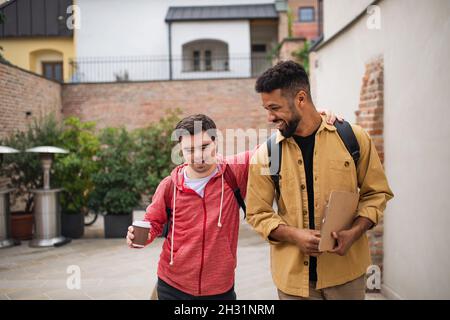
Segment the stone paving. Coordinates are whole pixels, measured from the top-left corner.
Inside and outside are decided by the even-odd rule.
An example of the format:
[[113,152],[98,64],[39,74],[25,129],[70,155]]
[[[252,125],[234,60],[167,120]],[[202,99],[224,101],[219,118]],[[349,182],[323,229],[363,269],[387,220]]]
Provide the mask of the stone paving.
[[[95,225],[86,228],[84,237],[58,248],[30,248],[27,241],[23,241],[21,245],[0,250],[0,300],[33,299],[128,299],[149,299],[156,280],[156,270],[163,239],[159,238],[149,246],[141,250],[129,249],[125,243],[125,239],[103,239],[103,219],[99,218]],[[236,273],[236,292],[239,299],[263,300],[270,299],[277,299],[276,289],[272,282],[269,267],[269,246],[243,221],[241,226],[238,250],[238,265]],[[66,282],[70,282],[73,271],[71,268],[79,268],[81,280],[79,289],[69,289]],[[382,299],[382,295],[372,294],[367,296],[368,299]],[[134,216],[136,220],[143,215],[143,211],[135,211]]]

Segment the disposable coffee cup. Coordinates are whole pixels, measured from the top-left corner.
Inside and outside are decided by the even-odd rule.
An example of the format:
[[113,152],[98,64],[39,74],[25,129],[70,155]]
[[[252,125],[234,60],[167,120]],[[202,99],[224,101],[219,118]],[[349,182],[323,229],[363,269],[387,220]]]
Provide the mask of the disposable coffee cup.
[[148,236],[150,228],[151,227],[150,222],[146,221],[134,221],[133,224],[134,231],[133,234],[134,235],[133,244],[134,246],[143,247],[144,247],[148,239]]

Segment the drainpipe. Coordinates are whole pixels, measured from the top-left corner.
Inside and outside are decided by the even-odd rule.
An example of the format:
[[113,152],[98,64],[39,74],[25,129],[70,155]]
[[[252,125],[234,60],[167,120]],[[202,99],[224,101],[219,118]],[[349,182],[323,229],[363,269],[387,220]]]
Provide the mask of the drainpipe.
[[168,40],[169,58],[169,80],[173,80],[172,69],[172,44],[171,37],[172,39],[171,28],[171,22],[168,22]]
[[322,0],[318,0],[318,12],[319,10],[318,16],[319,32],[318,37],[322,37],[323,35],[323,2]]

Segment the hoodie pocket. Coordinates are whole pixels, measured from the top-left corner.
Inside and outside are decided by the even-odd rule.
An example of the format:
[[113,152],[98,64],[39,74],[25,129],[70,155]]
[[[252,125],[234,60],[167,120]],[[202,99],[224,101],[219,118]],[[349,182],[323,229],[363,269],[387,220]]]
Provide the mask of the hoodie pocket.
[[182,245],[177,251],[177,252],[174,253],[173,258],[174,265],[177,264],[177,261],[182,260],[184,259],[182,259],[184,255],[183,254],[185,250],[186,246]]
[[237,260],[231,249],[231,243],[225,235],[221,235],[215,242],[213,245],[211,245],[205,253],[204,260],[204,274],[207,278],[220,280],[217,284],[219,286],[226,284],[228,284],[229,280],[233,278]]
[[[184,244],[174,253],[173,260],[173,264],[170,268],[173,272],[178,273],[181,278],[194,278],[197,276],[200,264],[201,258],[201,249],[193,248],[188,244]],[[170,262],[170,252],[168,261]]]

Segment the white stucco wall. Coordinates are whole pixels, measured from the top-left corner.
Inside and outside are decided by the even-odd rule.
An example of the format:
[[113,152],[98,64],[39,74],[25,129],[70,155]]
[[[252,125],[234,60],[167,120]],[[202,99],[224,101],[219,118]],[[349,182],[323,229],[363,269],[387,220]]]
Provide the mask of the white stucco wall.
[[205,72],[182,72],[182,60],[181,62],[183,44],[187,43],[194,40],[205,39],[219,40],[228,44],[229,62],[230,70],[219,72],[208,72],[210,78],[242,77],[246,77],[250,76],[251,69],[250,50],[250,27],[248,19],[241,21],[219,21],[197,22],[180,22],[172,24],[172,53],[174,58],[173,65],[173,73],[174,79],[195,78],[205,77]]
[[107,56],[168,55],[167,25],[164,20],[169,6],[223,5],[273,3],[273,0],[245,0],[241,1],[235,0],[155,0],[130,0],[126,1],[118,0],[76,0],[76,4],[81,8],[81,28],[75,32],[76,38],[77,56]]
[[450,298],[450,204],[449,200],[450,186],[450,127],[446,116],[450,99],[449,85],[450,81],[450,44],[450,1],[444,0],[420,1],[422,0],[385,1],[381,7],[386,24],[385,29],[386,48],[385,53],[385,141],[386,169],[391,175],[391,185],[397,197],[390,206],[385,222],[384,277],[385,285],[401,297],[411,299]]
[[[104,57],[128,57],[145,56],[151,59],[143,64],[131,61],[123,62],[103,63],[102,65],[90,63],[80,65],[80,79],[84,81],[100,77],[105,81],[113,80],[115,73],[120,73],[127,70],[132,80],[147,79],[151,73],[155,79],[167,79],[169,75],[169,70],[167,58],[169,53],[168,44],[168,26],[164,19],[170,6],[224,5],[273,3],[274,0],[174,0],[131,0],[127,1],[115,0],[77,0],[76,4],[80,7],[81,19],[81,28],[75,32],[76,54],[78,58],[91,57],[96,57],[100,59]],[[212,27],[212,31],[220,31],[219,35],[225,38],[249,38],[249,33],[243,22],[230,24],[230,30],[220,26]],[[173,35],[178,39],[187,36],[187,32],[191,32],[194,37],[201,31],[189,28],[185,32],[174,26],[175,31]],[[246,43],[250,39],[237,40],[233,39],[233,43],[238,43],[245,46],[239,50],[232,48],[237,53],[246,53],[249,47]]]
[[323,31],[324,33],[324,38],[327,39],[333,35],[350,21],[358,15],[363,10],[373,2],[373,0],[324,0],[323,3],[323,18],[325,22]]
[[389,203],[385,213],[384,236],[384,256],[383,291],[390,297],[409,299],[450,298],[450,251],[448,247],[450,240],[450,204],[448,200],[450,175],[450,127],[447,122],[446,113],[450,99],[450,62],[448,58],[450,54],[450,2],[446,0],[423,1],[419,0],[384,0],[379,3],[381,11],[382,27],[380,31],[371,31],[366,28],[366,18],[362,19],[350,29],[318,52],[319,70],[313,70],[316,81],[314,92],[316,104],[336,111],[352,121],[357,106],[365,62],[375,55],[380,54],[384,55],[384,86],[385,90],[384,123],[385,168],[395,198]]
[[[75,32],[76,54],[78,59],[83,59],[95,57],[99,60],[107,60],[112,57],[120,57],[124,59],[137,56],[150,56],[155,57],[168,54],[167,25],[164,20],[166,15],[169,1],[155,0],[150,1],[144,0],[133,0],[124,2],[119,0],[77,0],[77,4],[80,8],[81,16],[81,28]],[[80,80],[85,81],[114,81],[114,73],[121,73],[126,69],[134,81],[145,76],[142,66],[139,62],[120,62],[116,61],[99,63],[81,63],[79,68]],[[145,66],[156,79],[166,79],[168,75],[167,61],[146,62]]]
[[312,92],[315,103],[318,108],[332,109],[344,116],[344,118],[352,122],[356,120],[354,111],[358,109],[360,91],[362,83],[361,81],[364,74],[366,61],[378,55],[383,52],[383,32],[376,30],[367,30],[365,23],[362,22],[357,24],[347,33],[336,41],[331,42],[318,52],[316,56],[316,65],[311,65],[315,80],[312,86]]

